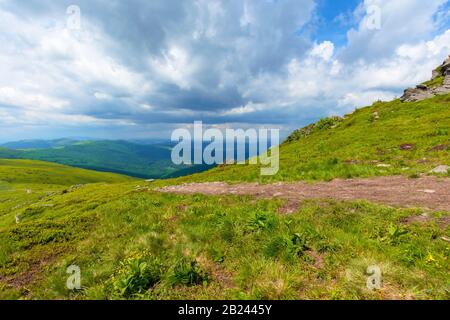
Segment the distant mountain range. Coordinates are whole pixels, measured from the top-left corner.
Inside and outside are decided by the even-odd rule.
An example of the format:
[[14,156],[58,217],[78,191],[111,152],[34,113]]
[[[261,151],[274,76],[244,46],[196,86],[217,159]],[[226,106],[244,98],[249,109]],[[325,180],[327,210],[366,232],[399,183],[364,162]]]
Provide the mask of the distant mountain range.
[[5,143],[0,145],[0,147],[11,149],[42,149],[60,147],[74,144],[81,140],[70,139],[68,138],[61,138],[63,139],[47,140],[23,140]]
[[146,141],[140,142],[116,141],[75,140],[69,139],[58,139],[54,140],[25,140],[7,143],[0,145],[0,158],[41,160],[63,164],[81,168],[118,173],[140,178],[168,178],[181,176],[207,170],[212,167],[205,165],[174,165],[171,160],[171,151],[172,145],[168,142],[156,142]]

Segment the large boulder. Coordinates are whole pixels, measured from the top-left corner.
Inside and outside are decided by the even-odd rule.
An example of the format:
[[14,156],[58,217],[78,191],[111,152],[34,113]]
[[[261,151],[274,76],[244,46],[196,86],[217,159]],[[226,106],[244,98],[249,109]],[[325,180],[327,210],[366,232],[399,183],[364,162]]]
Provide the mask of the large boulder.
[[411,102],[418,101],[433,97],[433,93],[431,91],[430,92],[426,86],[419,86],[415,88],[409,88],[405,90],[403,96],[399,99],[403,102]]

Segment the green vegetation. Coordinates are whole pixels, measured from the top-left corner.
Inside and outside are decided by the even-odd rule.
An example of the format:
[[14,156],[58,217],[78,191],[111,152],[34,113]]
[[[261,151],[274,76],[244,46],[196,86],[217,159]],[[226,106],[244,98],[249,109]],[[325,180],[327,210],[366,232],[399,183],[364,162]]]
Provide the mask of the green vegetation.
[[[162,266],[159,260],[154,258],[149,252],[145,250],[141,252],[137,252],[119,264],[120,266],[116,274],[111,278],[112,290],[111,294],[120,298],[129,298],[143,294],[159,282],[163,273]],[[107,287],[104,288],[108,291]]]
[[[59,299],[292,299],[325,299],[450,298],[448,273],[450,252],[448,244],[440,238],[449,234],[448,212],[429,212],[429,219],[422,223],[408,223],[408,217],[422,215],[421,209],[397,209],[360,202],[341,202],[317,200],[303,202],[295,214],[282,215],[277,212],[285,203],[281,200],[259,200],[236,196],[210,197],[198,195],[186,196],[158,193],[145,189],[136,190],[136,183],[89,185],[67,193],[44,197],[24,207],[4,212],[0,215],[0,281],[3,285],[0,298]],[[366,289],[366,268],[377,264],[383,271],[383,288],[377,292]],[[66,268],[74,263],[81,268],[82,290],[70,291],[64,286],[67,279]],[[23,215],[19,225],[13,222],[16,214]]]
[[129,177],[116,174],[98,172],[70,167],[52,163],[28,160],[16,160],[0,159],[0,186],[13,183],[16,184],[48,184],[69,186],[77,184],[83,184],[101,182],[113,183],[118,182],[132,181],[133,179]]
[[444,76],[439,76],[434,79],[424,82],[423,85],[427,86],[429,88],[433,88],[441,86],[444,84]]
[[68,146],[73,145],[80,142],[75,140],[69,139],[62,139],[50,140],[23,140],[15,142],[10,142],[2,144],[1,147],[15,150],[38,149],[55,148]]
[[[286,201],[279,199],[264,200],[250,197],[161,194],[155,191],[156,187],[191,181],[244,181],[317,180],[399,174],[417,177],[440,164],[449,164],[450,99],[448,95],[415,103],[379,102],[345,117],[325,119],[296,132],[281,146],[281,168],[277,176],[260,178],[258,167],[233,165],[224,166],[193,176],[149,183],[113,174],[100,173],[34,161],[0,160],[0,299],[338,299],[449,299],[450,246],[446,239],[450,237],[450,213],[424,209],[401,209],[359,201],[308,200],[301,203],[293,214],[281,214]],[[377,265],[382,271],[382,289],[373,291],[366,288],[367,267]],[[70,291],[66,288],[67,268],[74,264],[81,268],[81,290]]]
[[47,161],[88,169],[107,172],[113,172],[141,178],[164,178],[175,177],[203,171],[211,167],[208,166],[189,166],[185,165],[179,166],[173,164],[171,160],[171,146],[162,144],[138,144],[125,141],[76,141],[64,139],[49,141],[25,141],[14,143],[10,143],[3,145],[10,148],[0,148],[0,158],[26,159]]
[[330,180],[336,178],[348,178],[395,175],[400,174],[411,176],[427,173],[438,165],[450,165],[450,94],[418,102],[410,103],[401,103],[398,99],[391,102],[378,102],[369,107],[359,109],[343,118],[333,117],[308,126],[293,133],[280,148],[280,169],[277,175],[265,177],[260,176],[260,166],[246,165],[230,165],[218,167],[206,172],[191,176],[180,178],[179,182],[194,181],[226,181],[230,182],[249,181],[257,181],[265,183],[276,181],[319,180]]

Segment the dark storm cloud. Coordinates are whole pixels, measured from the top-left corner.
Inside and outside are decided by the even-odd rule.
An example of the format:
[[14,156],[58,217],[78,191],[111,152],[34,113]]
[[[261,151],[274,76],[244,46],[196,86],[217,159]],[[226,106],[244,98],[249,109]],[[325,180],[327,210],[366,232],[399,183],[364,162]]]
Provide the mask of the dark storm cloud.
[[[75,3],[81,8],[82,18],[99,28],[111,40],[104,44],[109,55],[135,72],[141,73],[145,78],[154,80],[159,88],[147,98],[156,103],[161,103],[161,107],[177,108],[181,107],[196,110],[220,110],[236,107],[248,101],[242,95],[242,90],[250,79],[261,72],[279,73],[282,66],[293,57],[302,56],[309,42],[295,34],[308,20],[314,6],[312,0],[267,1],[263,2],[245,1],[165,1],[79,1]],[[72,1],[32,1],[7,2],[4,7],[21,16],[29,18],[38,15],[50,20],[61,15]],[[175,45],[186,55],[184,63],[178,67],[184,68],[195,62],[195,68],[188,74],[183,74],[186,70],[179,70],[186,78],[181,86],[174,79],[162,77],[154,73],[149,63],[153,61],[167,62],[167,57]]]
[[[374,0],[383,11],[383,30],[368,32],[361,27],[349,31],[346,48],[337,48],[329,41],[317,43],[302,31],[317,13],[314,0],[226,1],[200,0],[191,1],[169,0],[112,0],[61,0],[0,0],[0,115],[12,127],[25,123],[29,125],[44,126],[51,132],[52,123],[78,125],[81,130],[90,126],[128,126],[129,130],[142,130],[146,125],[183,124],[198,120],[213,124],[234,123],[250,124],[303,125],[320,117],[343,112],[377,98],[390,98],[406,85],[424,77],[427,65],[413,78],[407,78],[407,67],[412,62],[399,53],[402,44],[414,44],[428,37],[433,29],[432,16],[445,0],[432,0],[427,6],[416,0],[396,5],[384,0]],[[81,30],[66,29],[68,5],[77,5],[81,10]],[[410,41],[402,40],[409,31],[406,15],[414,13],[422,28]],[[440,59],[445,48],[433,51],[430,64]],[[355,15],[363,13],[366,4],[361,4]],[[371,74],[369,81],[362,81],[367,74]],[[389,68],[389,78],[383,71]]]

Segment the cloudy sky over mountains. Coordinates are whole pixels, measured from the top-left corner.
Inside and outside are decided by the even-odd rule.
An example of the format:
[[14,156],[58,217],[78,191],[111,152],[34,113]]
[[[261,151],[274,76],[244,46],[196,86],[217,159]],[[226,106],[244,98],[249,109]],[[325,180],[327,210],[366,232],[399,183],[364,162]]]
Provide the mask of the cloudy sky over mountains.
[[[432,70],[450,54],[450,3],[445,0],[368,0],[364,1],[286,0],[259,1],[253,0],[131,1],[109,0],[59,1],[51,0],[0,0],[0,125],[2,129],[0,141],[30,138],[51,138],[73,136],[84,136],[116,139],[154,137],[169,138],[172,129],[185,126],[197,120],[220,127],[279,127],[285,133],[328,115],[340,115],[371,103],[376,99],[388,100],[401,95],[404,88],[428,80]],[[80,28],[73,24],[75,16],[66,10],[71,5],[77,5],[81,11]]]

